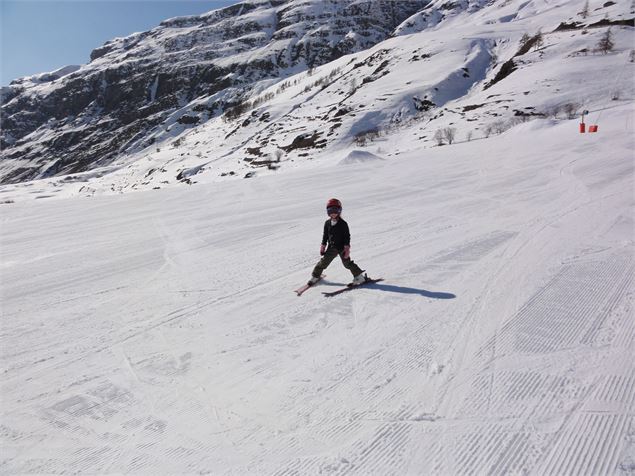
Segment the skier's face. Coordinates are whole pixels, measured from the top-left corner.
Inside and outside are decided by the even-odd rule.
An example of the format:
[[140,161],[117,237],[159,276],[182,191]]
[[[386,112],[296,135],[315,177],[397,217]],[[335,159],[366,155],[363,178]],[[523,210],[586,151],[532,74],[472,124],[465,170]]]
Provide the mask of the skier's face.
[[332,208],[327,208],[327,213],[332,219],[336,219],[339,215],[341,213],[341,209],[340,209],[336,207],[330,207]]

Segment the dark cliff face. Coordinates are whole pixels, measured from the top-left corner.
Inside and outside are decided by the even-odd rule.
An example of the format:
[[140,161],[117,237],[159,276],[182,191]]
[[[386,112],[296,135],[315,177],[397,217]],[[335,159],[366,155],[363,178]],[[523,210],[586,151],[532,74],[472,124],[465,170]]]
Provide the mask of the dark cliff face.
[[254,0],[198,16],[176,18],[165,21],[153,30],[110,41],[93,51],[89,65],[63,72],[18,80],[2,90],[0,183],[11,183],[54,175],[86,171],[97,165],[105,165],[136,147],[149,146],[146,135],[176,113],[184,117],[178,123],[192,126],[201,123],[240,101],[259,80],[284,77],[301,69],[322,65],[343,55],[366,49],[387,38],[399,24],[425,6],[428,0],[397,1],[309,0],[267,1]]

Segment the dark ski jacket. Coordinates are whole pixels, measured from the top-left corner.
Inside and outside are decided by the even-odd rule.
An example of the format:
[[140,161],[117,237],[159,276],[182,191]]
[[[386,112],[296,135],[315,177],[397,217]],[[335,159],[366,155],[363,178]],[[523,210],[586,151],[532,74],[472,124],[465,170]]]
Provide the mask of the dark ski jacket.
[[329,219],[325,222],[322,243],[324,245],[329,244],[329,247],[333,247],[338,250],[343,250],[345,246],[350,246],[350,234],[348,224],[340,217],[335,225],[331,225],[331,219]]

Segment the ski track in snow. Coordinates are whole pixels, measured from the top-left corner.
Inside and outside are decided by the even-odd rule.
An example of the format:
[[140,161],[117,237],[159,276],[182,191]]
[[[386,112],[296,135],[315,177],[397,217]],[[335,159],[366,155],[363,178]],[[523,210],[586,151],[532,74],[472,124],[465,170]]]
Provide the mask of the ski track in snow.
[[[521,131],[490,139],[487,153],[474,160],[474,143],[435,149],[422,159],[416,151],[397,159],[347,164],[345,174],[340,166],[231,183],[110,197],[17,203],[4,208],[1,243],[3,284],[1,471],[5,474],[81,472],[93,473],[348,474],[616,474],[632,472],[635,392],[633,300],[633,181],[632,140],[616,136],[601,154],[582,154],[569,123],[524,136]],[[386,281],[326,300],[320,294],[351,279],[338,261],[330,266],[325,280],[299,298],[291,291],[305,280],[316,260],[326,196],[341,196],[352,232],[354,259],[373,276],[383,276]],[[631,112],[607,113],[606,129]]]

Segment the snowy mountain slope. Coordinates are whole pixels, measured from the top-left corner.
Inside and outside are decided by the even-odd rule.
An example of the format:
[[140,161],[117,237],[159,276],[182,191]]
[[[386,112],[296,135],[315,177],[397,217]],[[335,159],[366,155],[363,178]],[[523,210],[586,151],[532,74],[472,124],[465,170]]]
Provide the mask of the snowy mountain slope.
[[[72,472],[146,474],[631,474],[635,464],[634,430],[635,374],[633,351],[634,204],[633,111],[630,104],[604,110],[598,134],[578,134],[576,121],[537,119],[490,138],[421,150],[416,135],[396,134],[379,138],[370,149],[335,153],[331,164],[257,178],[86,199],[20,200],[3,207],[0,248],[2,267],[2,472],[8,474]],[[353,258],[373,276],[384,276],[385,282],[329,299],[319,294],[351,279],[337,261],[327,271],[327,281],[298,299],[291,290],[304,282],[317,258],[326,198],[339,196],[352,231]],[[384,152],[399,149],[407,151],[390,157]]]
[[[373,141],[377,135],[396,134],[417,135],[420,149],[436,146],[435,131],[449,127],[456,129],[457,141],[487,136],[522,120],[549,116],[564,119],[586,109],[593,113],[591,120],[597,120],[604,108],[631,102],[635,96],[630,58],[635,13],[624,3],[591,4],[589,16],[582,18],[577,4],[568,1],[552,1],[458,2],[450,5],[437,2],[420,5],[400,3],[404,17],[409,8],[418,12],[398,24],[395,14],[387,24],[374,24],[370,31],[378,32],[353,48],[332,53],[332,45],[357,34],[340,25],[342,4],[353,10],[358,3],[294,2],[272,6],[280,19],[273,34],[268,22],[272,11],[260,2],[251,10],[218,21],[217,15],[170,20],[154,31],[114,41],[97,54],[89,68],[108,71],[114,63],[157,57],[143,51],[159,48],[149,40],[170,46],[168,57],[183,56],[183,49],[199,41],[201,26],[206,35],[205,55],[194,48],[191,54],[199,62],[214,50],[213,68],[225,68],[234,61],[234,70],[226,76],[234,85],[215,83],[214,90],[200,94],[191,89],[177,104],[151,116],[158,120],[126,142],[125,148],[77,146],[99,155],[106,151],[111,158],[75,169],[88,171],[68,175],[42,155],[56,135],[46,127],[31,134],[11,160],[0,161],[6,177],[17,177],[31,161],[22,155],[24,147],[33,149],[47,165],[37,166],[40,175],[57,175],[53,179],[31,182],[36,196],[106,193],[155,188],[183,183],[218,181],[331,162],[334,152]],[[306,36],[314,46],[316,37],[323,39],[321,59],[306,71]],[[614,53],[603,55],[592,51],[611,24],[616,46]],[[261,76],[239,65],[263,62],[275,55],[275,68]],[[522,53],[522,36],[542,31],[544,43]],[[150,99],[162,97],[158,75],[144,79]],[[236,47],[234,31],[263,38],[249,46]],[[358,28],[381,15],[379,10],[350,16]],[[433,24],[420,24],[422,16],[438,18]],[[396,25],[393,37],[380,42],[389,34],[388,25]],[[506,67],[512,73],[492,84]],[[328,63],[326,55],[343,55]],[[220,116],[231,105],[239,106]],[[370,4],[388,7],[392,3]]]
[[396,2],[392,1],[252,0],[198,16],[174,18],[151,30],[112,40],[91,53],[91,62],[77,71],[59,78],[49,74],[45,83],[27,78],[15,81],[2,91],[2,181],[6,183],[92,170],[95,166],[111,164],[118,156],[129,154],[134,143],[147,137],[155,128],[175,122],[191,126],[215,116],[237,102],[261,80],[278,80],[296,72],[328,62],[345,54],[365,49],[384,39],[405,19],[425,5],[425,1],[413,0]]

